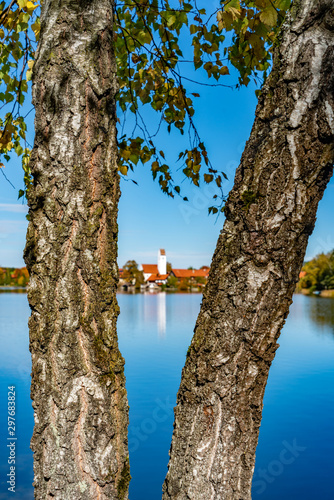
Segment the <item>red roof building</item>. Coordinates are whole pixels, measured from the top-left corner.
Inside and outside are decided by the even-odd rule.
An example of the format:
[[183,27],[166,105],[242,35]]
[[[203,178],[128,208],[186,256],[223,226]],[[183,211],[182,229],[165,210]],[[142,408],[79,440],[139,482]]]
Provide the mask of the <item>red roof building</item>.
[[142,269],[144,274],[158,274],[158,268],[157,264],[142,264]]
[[147,282],[151,283],[162,284],[166,284],[169,274],[161,275],[157,274],[153,274],[148,278]]
[[176,278],[181,279],[197,278],[201,277],[203,278],[207,278],[209,274],[209,268],[205,269],[196,270],[190,269],[172,269],[171,274],[175,276]]

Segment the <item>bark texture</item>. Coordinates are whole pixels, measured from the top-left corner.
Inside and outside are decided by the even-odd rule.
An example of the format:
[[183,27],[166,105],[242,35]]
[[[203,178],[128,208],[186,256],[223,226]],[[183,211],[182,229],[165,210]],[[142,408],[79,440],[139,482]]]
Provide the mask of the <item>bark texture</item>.
[[44,0],[42,7],[42,30],[34,70],[33,100],[36,111],[36,138],[31,160],[33,187],[29,193],[30,220],[25,251],[25,258],[31,277],[28,296],[32,312],[29,323],[32,360],[32,396],[35,413],[35,426],[31,445],[34,452],[35,499],[55,498],[61,500],[128,499],[129,468],[127,442],[128,408],[122,357],[117,344],[116,323],[119,310],[116,299],[117,273],[117,208],[120,190],[117,166],[115,96],[117,90],[115,60],[113,50],[113,0]]
[[163,499],[223,500],[247,500],[251,498],[251,485],[262,412],[263,398],[269,370],[278,347],[277,340],[288,313],[309,237],[314,227],[318,203],[332,174],[334,155],[334,20],[332,0],[300,0],[295,2],[285,23],[275,55],[273,69],[257,106],[255,122],[235,177],[235,183],[226,205],[226,220],[218,241],[193,339],[188,354],[178,394],[168,474],[165,481]]

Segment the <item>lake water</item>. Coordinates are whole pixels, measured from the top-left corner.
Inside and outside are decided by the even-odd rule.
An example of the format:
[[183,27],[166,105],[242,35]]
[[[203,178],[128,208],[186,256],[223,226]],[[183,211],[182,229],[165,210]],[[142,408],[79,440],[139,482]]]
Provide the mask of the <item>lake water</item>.
[[[334,496],[334,390],[334,300],[299,296],[294,297],[290,314],[280,339],[281,346],[273,363],[266,392],[253,487],[253,500],[333,500]],[[201,301],[201,295],[179,294],[161,295],[118,295],[121,312],[118,325],[120,348],[126,360],[127,385],[130,411],[129,446],[132,478],[130,492],[130,500],[160,500],[161,486],[166,473],[173,420],[173,409],[182,369]],[[0,293],[0,429],[0,500],[16,497],[20,500],[33,499],[32,478],[32,454],[29,447],[33,423],[33,417],[29,392],[30,366],[27,323],[29,312],[26,295],[13,293]],[[8,385],[16,385],[17,397],[17,495],[7,492],[8,455],[6,410]]]

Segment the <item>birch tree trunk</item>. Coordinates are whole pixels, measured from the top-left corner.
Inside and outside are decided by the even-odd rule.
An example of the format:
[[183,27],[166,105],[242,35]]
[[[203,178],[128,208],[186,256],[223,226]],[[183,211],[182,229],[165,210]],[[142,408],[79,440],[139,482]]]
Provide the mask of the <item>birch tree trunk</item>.
[[31,310],[30,325],[30,348],[32,356],[32,396],[35,413],[35,426],[31,445],[34,452],[35,499],[53,498],[61,500],[128,499],[129,469],[127,443],[128,408],[123,367],[124,362],[117,345],[116,322],[119,310],[116,299],[117,273],[117,208],[120,190],[117,168],[115,94],[117,90],[115,61],[113,50],[113,0],[44,0],[41,15],[41,34],[34,70],[33,101],[36,111],[35,127],[36,133],[31,162],[33,186],[29,194],[30,219],[25,252],[25,258],[31,277],[28,294]]
[[297,0],[294,4],[282,30],[279,45],[276,49],[272,73],[265,85],[257,107],[255,122],[235,177],[235,183],[226,205],[226,220],[218,241],[194,334],[184,369],[178,395],[168,473],[164,485],[163,499],[184,500],[247,500],[251,498],[251,485],[262,412],[263,398],[269,370],[278,346],[277,341],[288,313],[309,237],[315,225],[317,207],[333,171],[334,149],[333,145],[334,129],[334,0]]

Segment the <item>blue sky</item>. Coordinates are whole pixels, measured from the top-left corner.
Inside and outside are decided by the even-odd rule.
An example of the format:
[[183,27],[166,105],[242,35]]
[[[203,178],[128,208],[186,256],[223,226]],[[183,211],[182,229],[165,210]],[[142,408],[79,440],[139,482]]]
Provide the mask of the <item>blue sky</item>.
[[[190,199],[188,203],[179,198],[171,199],[162,193],[157,183],[153,181],[148,163],[144,166],[138,165],[136,171],[130,176],[138,183],[138,187],[130,181],[121,181],[122,194],[119,207],[119,265],[122,266],[128,259],[134,259],[139,263],[156,263],[158,248],[166,248],[167,259],[176,267],[197,267],[210,264],[218,236],[224,221],[223,215],[216,221],[215,216],[208,216],[208,208],[212,203],[212,188],[205,186],[198,188],[191,185],[187,179],[181,183],[182,194]],[[232,90],[220,87],[212,88],[189,84],[190,91],[200,93],[201,97],[196,100],[196,109],[195,120],[200,134],[205,142],[214,167],[225,172],[230,179],[224,186],[225,193],[231,188],[235,171],[253,123],[256,101],[253,86],[239,90]],[[19,160],[13,158],[3,171],[15,187],[10,186],[0,171],[0,266],[20,267],[24,265],[22,254],[25,242],[25,235],[27,224],[25,217],[27,210],[17,198],[18,190],[23,187],[23,175]],[[334,248],[334,240],[332,214],[334,210],[334,182],[332,179],[320,204],[315,231],[310,238],[306,258],[308,259],[319,253],[328,251]],[[170,135],[163,131],[158,138],[159,145],[167,154],[167,160],[178,169],[180,164],[175,164],[179,151],[188,147],[186,136],[182,137],[179,133]],[[29,142],[33,143],[33,115],[31,112],[28,123]],[[145,119],[154,131],[152,114],[148,113]],[[226,77],[225,83],[232,83],[237,80],[235,76]],[[129,129],[132,125],[130,118],[125,126]],[[175,176],[183,179],[177,171]]]

